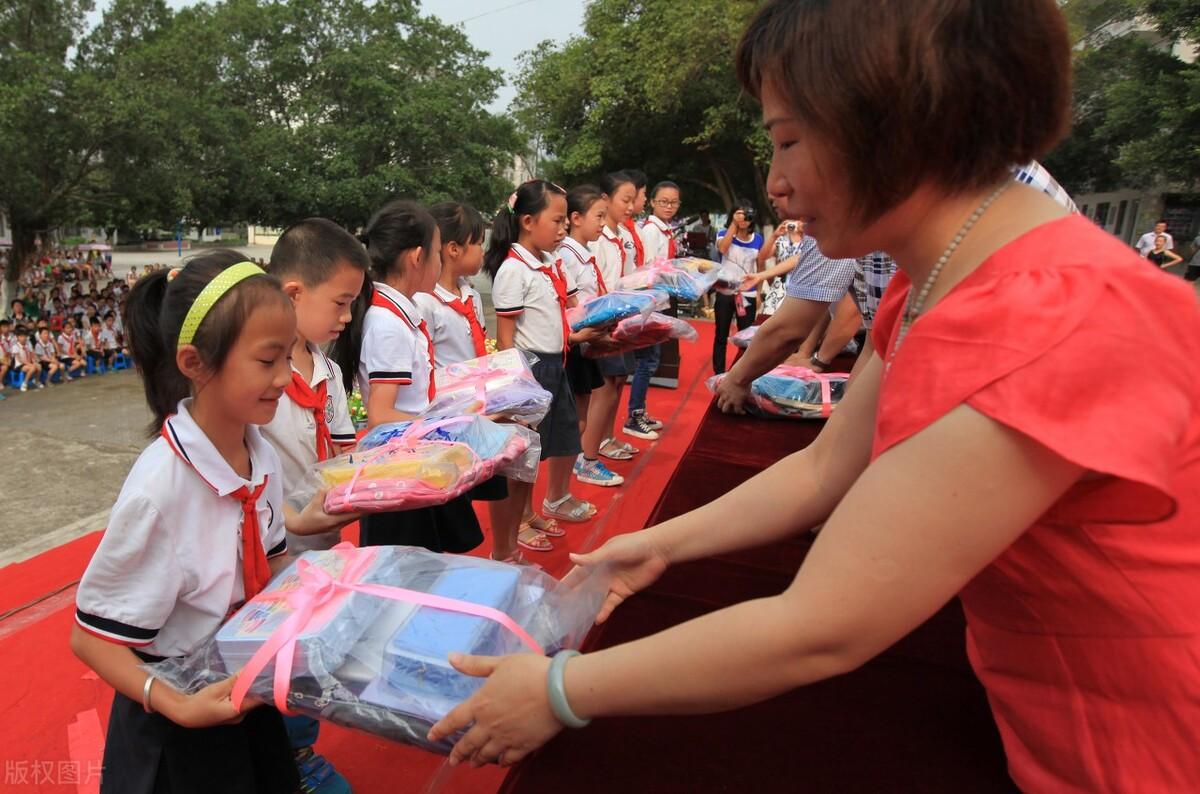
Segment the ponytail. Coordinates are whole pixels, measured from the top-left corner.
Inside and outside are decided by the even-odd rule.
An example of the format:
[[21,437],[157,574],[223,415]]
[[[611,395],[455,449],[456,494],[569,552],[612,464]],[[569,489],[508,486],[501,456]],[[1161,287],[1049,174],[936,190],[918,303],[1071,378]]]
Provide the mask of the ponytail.
[[561,187],[545,180],[534,179],[520,185],[500,210],[493,221],[492,234],[484,256],[484,268],[493,281],[513,244],[518,241],[520,228],[520,217],[527,215],[536,215],[546,209],[551,195],[568,195]]
[[[127,298],[123,318],[132,357],[142,379],[146,400],[155,417],[147,432],[152,436],[158,433],[163,422],[175,412],[179,402],[191,394],[192,384],[177,367],[176,354],[181,327],[190,308],[207,285],[227,268],[247,260],[243,254],[229,249],[219,249],[189,259],[181,269],[156,270],[138,279]],[[221,296],[205,316],[196,330],[192,342],[205,366],[215,371],[220,370],[253,309],[273,300],[289,309],[292,305],[274,277],[263,274],[244,279]]]
[[422,248],[426,256],[431,255],[433,239],[438,227],[432,215],[416,202],[405,200],[393,200],[376,212],[358,239],[366,249],[370,264],[369,277],[351,307],[351,321],[339,336],[333,347],[333,357],[341,369],[344,383],[348,391],[352,390],[361,357],[365,314],[371,305],[375,291],[371,279],[383,282],[400,267],[403,254],[415,248]]

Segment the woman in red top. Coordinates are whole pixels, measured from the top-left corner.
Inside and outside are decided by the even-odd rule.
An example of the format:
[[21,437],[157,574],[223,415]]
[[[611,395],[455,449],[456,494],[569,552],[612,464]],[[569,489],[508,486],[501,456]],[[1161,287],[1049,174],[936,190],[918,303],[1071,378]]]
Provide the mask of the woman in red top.
[[613,562],[618,573],[605,612],[657,578],[669,563],[766,543],[826,522],[792,585],[782,594],[720,610],[651,637],[555,663],[532,655],[458,659],[459,668],[491,680],[433,729],[437,737],[474,722],[452,759],[514,763],[566,725],[602,715],[692,713],[729,709],[853,669],[909,632],[957,594],[966,610],[968,655],[989,696],[1016,784],[1032,791],[1195,791],[1200,774],[1200,310],[1186,285],[1151,268],[1119,242],[1034,189],[1010,183],[1007,167],[1040,157],[1056,143],[1070,121],[1069,38],[1055,0],[873,2],[869,0],[775,0],[762,7],[738,48],[739,77],[760,100],[775,150],[767,188],[785,216],[801,219],[831,258],[887,250],[900,265],[875,322],[876,354],[858,362],[855,381],[816,442],[703,508],[643,531],[616,538],[578,563]]

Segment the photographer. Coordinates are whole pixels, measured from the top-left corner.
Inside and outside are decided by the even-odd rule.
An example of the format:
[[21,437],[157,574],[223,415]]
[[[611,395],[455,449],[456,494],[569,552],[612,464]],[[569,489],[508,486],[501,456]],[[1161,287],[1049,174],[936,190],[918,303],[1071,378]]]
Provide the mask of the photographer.
[[[757,231],[755,221],[756,213],[752,204],[746,199],[739,199],[731,213],[728,226],[718,235],[717,248],[721,256],[721,264],[738,271],[745,277],[759,272],[759,253],[763,247],[763,238]],[[738,331],[752,325],[756,313],[757,291],[753,286],[734,295],[717,294],[714,305],[716,325],[713,352],[713,370],[719,374],[725,372],[727,348],[730,325],[735,319]]]

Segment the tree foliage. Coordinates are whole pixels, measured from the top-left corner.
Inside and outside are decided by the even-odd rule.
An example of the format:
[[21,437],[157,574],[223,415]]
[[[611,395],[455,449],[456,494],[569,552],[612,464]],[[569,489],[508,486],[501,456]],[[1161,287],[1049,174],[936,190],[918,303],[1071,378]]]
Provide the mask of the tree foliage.
[[758,4],[752,0],[594,0],[588,5],[581,34],[558,46],[547,41],[525,56],[514,110],[523,128],[552,156],[549,175],[567,182],[581,181],[621,167],[640,167],[656,179],[670,179],[683,183],[690,208],[729,208],[737,196],[747,196],[767,210],[764,182],[769,152],[757,104],[743,94],[732,73],[733,53],[741,33]]
[[490,208],[511,189],[502,175],[521,145],[514,123],[486,111],[501,82],[500,74],[484,65],[485,53],[473,48],[461,31],[422,14],[416,0],[229,0],[172,11],[163,0],[113,0],[93,29],[84,24],[92,5],[86,0],[17,0],[0,8],[0,204],[9,214],[15,246],[8,277],[11,281],[31,255],[35,235],[71,223],[172,228],[179,219],[198,225],[245,221],[282,225],[309,215],[324,215],[353,227],[364,224],[373,210],[397,194],[428,201],[455,198]]
[[[1164,185],[1195,191],[1200,170],[1200,64],[1186,63],[1171,53],[1168,45],[1178,41],[1200,42],[1200,5],[1192,0],[1073,0],[1064,6],[1079,46],[1074,59],[1074,115],[1070,137],[1046,159],[1047,165],[1067,188],[1076,193]],[[1154,30],[1141,31],[1148,22]]]

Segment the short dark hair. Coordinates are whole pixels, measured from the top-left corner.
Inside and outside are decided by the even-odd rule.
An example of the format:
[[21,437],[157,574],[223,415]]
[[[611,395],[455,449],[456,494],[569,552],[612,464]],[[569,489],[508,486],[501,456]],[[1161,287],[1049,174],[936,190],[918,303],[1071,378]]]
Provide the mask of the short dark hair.
[[363,245],[351,234],[333,221],[318,217],[311,217],[293,224],[284,231],[272,249],[268,271],[282,281],[289,276],[298,277],[303,284],[310,287],[318,285],[332,278],[339,266],[345,264],[364,272],[368,270],[370,263]]
[[441,244],[444,246],[452,242],[461,245],[483,242],[485,229],[482,215],[472,206],[458,202],[448,201],[433,205],[429,211],[437,223],[441,236]]
[[981,188],[997,183],[1011,166],[1028,163],[1049,151],[1067,131],[1071,118],[1071,46],[1065,19],[1054,0],[1009,0],[1003,3],[968,0],[907,0],[901,4],[865,0],[770,0],[758,11],[740,40],[735,58],[738,78],[747,91],[760,98],[764,82],[786,97],[796,114],[835,155],[853,189],[856,213],[865,221],[873,220],[908,197],[925,179],[956,193]]
[[[149,428],[150,435],[156,434],[167,417],[176,410],[177,403],[190,394],[191,384],[178,368],[175,355],[181,328],[188,311],[205,287],[223,271],[246,260],[244,254],[228,249],[218,249],[190,258],[172,279],[168,270],[158,270],[140,279],[131,290],[124,313],[124,326],[127,331],[133,360],[142,378],[146,399],[155,417]],[[291,310],[291,303],[281,289],[277,279],[265,273],[244,279],[221,296],[204,317],[196,330],[192,341],[205,365],[214,370],[220,370],[253,310],[272,301]],[[91,324],[98,325],[100,321],[94,317]]]
[[653,189],[651,190],[650,197],[652,199],[656,197],[660,190],[667,189],[672,189],[679,191],[680,189],[678,184],[672,181],[664,180],[654,185]]
[[636,190],[637,185],[628,171],[615,171],[607,174],[600,178],[600,186],[603,190],[605,194],[611,197],[623,184],[633,184]]
[[598,186],[591,184],[583,184],[572,188],[567,195],[568,223],[572,214],[577,213],[585,215],[597,201],[604,199],[605,194]]
[[639,190],[646,188],[648,184],[648,179],[646,173],[640,170],[631,168],[623,170],[628,176],[630,181],[632,181],[635,187]]
[[1155,225],[1161,224],[1165,225],[1169,225],[1169,222],[1165,219],[1160,219],[1155,222]]

